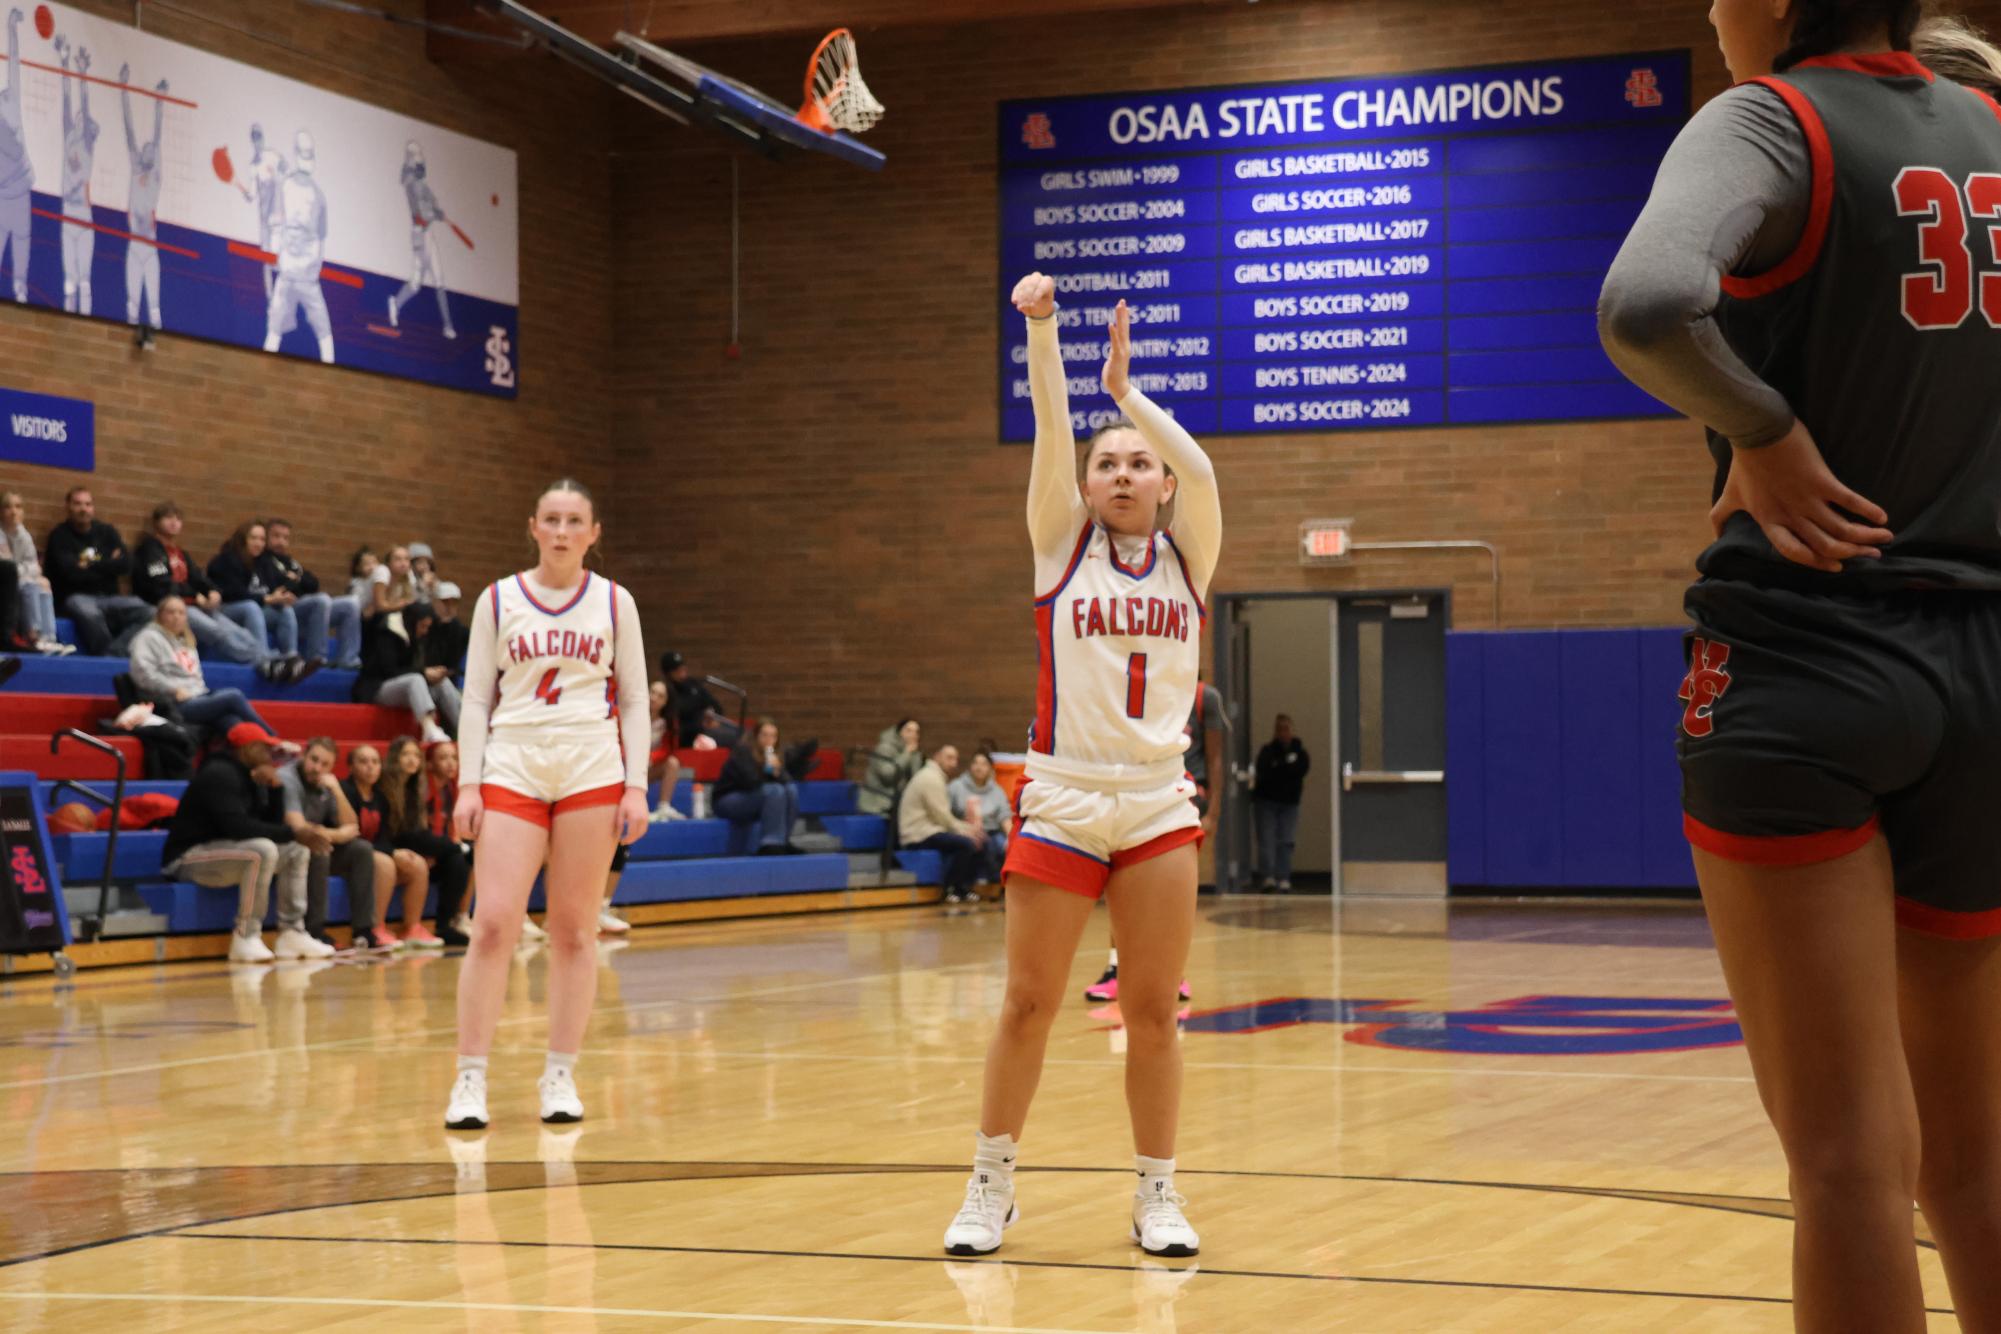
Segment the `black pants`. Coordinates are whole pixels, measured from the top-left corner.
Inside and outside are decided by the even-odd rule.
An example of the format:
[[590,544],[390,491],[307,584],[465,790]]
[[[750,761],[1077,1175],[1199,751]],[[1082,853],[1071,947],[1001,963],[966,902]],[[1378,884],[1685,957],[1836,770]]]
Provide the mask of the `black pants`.
[[327,854],[310,857],[307,879],[307,903],[304,925],[308,934],[317,936],[325,930],[328,898],[329,874],[339,874],[348,887],[350,925],[357,934],[374,926],[375,894],[374,847],[365,840],[357,838],[336,846]]
[[436,921],[448,924],[460,911],[470,877],[471,861],[459,844],[442,836],[422,831],[397,835],[394,841],[398,848],[410,850],[435,862],[432,882],[437,892]]
[[944,857],[943,886],[948,892],[970,890],[975,884],[982,860],[979,849],[972,839],[962,835],[941,832],[916,843],[907,845],[910,849],[937,851]]

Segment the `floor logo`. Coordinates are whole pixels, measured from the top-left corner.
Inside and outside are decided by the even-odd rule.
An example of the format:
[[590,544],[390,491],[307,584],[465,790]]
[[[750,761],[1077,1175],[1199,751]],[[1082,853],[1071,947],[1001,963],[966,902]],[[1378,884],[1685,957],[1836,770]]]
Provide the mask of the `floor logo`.
[[1744,1041],[1729,1000],[1535,995],[1503,1001],[1472,1010],[1424,1010],[1405,1001],[1279,998],[1191,1014],[1182,1026],[1190,1033],[1245,1034],[1305,1024],[1351,1025],[1345,1040],[1366,1045],[1412,1050],[1505,1055],[1593,1055],[1678,1051],[1738,1045]]

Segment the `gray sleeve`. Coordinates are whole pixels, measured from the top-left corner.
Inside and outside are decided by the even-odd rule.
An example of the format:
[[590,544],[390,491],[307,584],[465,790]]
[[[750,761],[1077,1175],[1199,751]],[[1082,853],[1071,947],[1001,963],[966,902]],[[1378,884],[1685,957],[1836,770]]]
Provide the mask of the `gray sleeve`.
[[1786,105],[1768,89],[1753,85],[1734,89],[1708,103],[1687,125],[1664,159],[1650,199],[1609,272],[1598,303],[1599,329],[1608,356],[1636,385],[1744,448],[1771,444],[1791,429],[1795,413],[1781,394],[1759,378],[1727,344],[1714,318],[1723,274],[1758,274],[1777,266],[1798,244],[1810,212],[1812,165],[1803,134]]

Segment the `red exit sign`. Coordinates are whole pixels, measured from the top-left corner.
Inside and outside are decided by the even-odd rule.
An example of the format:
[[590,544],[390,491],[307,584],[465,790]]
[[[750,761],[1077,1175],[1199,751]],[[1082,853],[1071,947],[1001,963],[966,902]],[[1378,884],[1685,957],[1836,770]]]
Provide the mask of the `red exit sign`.
[[1351,530],[1352,521],[1347,519],[1333,520],[1313,520],[1302,523],[1300,530],[1300,557],[1302,565],[1344,564],[1350,557],[1352,549]]

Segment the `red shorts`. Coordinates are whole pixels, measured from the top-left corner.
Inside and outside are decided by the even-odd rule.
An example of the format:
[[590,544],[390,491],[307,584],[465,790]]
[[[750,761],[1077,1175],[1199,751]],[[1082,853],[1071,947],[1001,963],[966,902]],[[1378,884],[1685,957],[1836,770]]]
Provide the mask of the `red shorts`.
[[499,785],[482,783],[479,788],[486,811],[505,814],[539,826],[545,829],[550,828],[554,817],[574,810],[617,805],[623,798],[626,789],[623,782],[573,794],[552,803],[518,793]]

